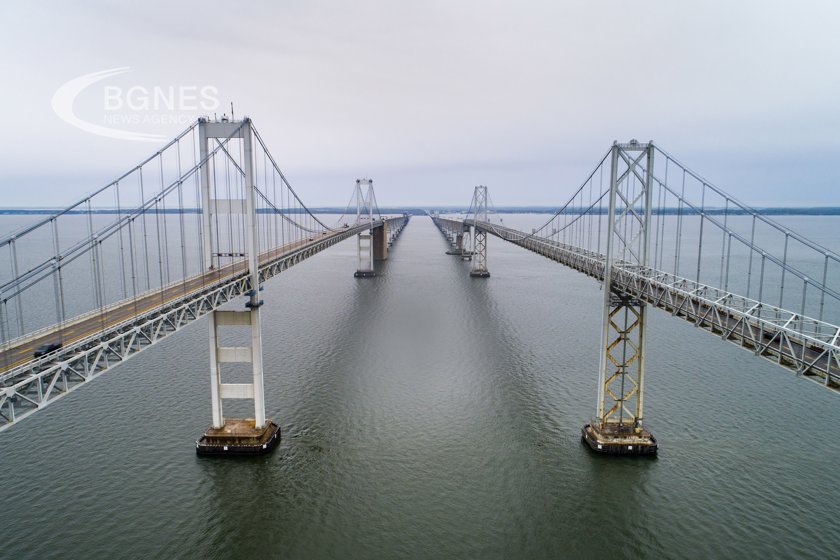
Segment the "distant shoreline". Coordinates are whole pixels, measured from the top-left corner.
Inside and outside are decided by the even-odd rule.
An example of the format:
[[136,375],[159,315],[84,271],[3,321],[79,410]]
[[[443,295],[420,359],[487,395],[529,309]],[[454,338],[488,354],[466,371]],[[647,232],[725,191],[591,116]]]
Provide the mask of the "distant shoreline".
[[[840,207],[828,206],[824,207],[773,207],[755,208],[760,214],[768,216],[789,215],[814,216],[833,216],[840,215]],[[406,213],[418,215],[436,211],[443,213],[462,213],[467,211],[467,207],[441,206],[420,207],[416,206],[405,206],[401,207],[380,207],[381,214],[399,214]],[[521,207],[496,207],[495,212],[501,214],[555,214],[559,209],[555,207],[523,206]],[[0,208],[0,215],[50,215],[62,210],[54,208]],[[749,213],[739,209],[707,208],[704,212],[709,215],[748,215]],[[693,210],[686,208],[675,208],[655,209],[654,214],[697,214]],[[310,208],[311,212],[317,214],[333,214],[340,215],[346,213],[344,208],[325,207],[321,208]],[[91,209],[91,214],[118,214],[117,210],[112,208]],[[150,209],[146,213],[179,214],[179,209],[163,209],[157,210]],[[65,214],[87,214],[88,210],[70,210]],[[200,213],[197,208],[183,209],[183,213],[192,214]],[[563,213],[572,214],[580,213],[578,208],[567,208]],[[298,209],[286,213],[293,214],[303,213]],[[267,209],[259,209],[259,213],[268,213]],[[123,213],[128,213],[124,208]]]

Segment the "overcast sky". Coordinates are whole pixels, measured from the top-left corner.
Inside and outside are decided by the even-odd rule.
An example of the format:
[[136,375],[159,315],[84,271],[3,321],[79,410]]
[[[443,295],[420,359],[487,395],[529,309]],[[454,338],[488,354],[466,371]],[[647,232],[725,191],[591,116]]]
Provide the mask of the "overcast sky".
[[[60,206],[108,181],[160,147],[151,143],[101,137],[71,126],[56,115],[50,102],[61,85],[84,74],[126,66],[131,71],[88,88],[73,107],[79,117],[102,125],[104,84],[123,88],[214,87],[223,106],[235,101],[236,113],[250,115],[277,160],[308,205],[344,205],[357,176],[373,177],[380,204],[468,204],[474,184],[487,184],[496,205],[557,205],[564,202],[615,139],[653,140],[718,186],[754,205],[840,205],[840,2],[617,0],[544,1],[335,1],[307,0],[268,2],[31,2],[7,0],[0,5],[0,75],[4,131],[0,156],[0,206]],[[173,137],[184,125],[166,124],[136,129]]]

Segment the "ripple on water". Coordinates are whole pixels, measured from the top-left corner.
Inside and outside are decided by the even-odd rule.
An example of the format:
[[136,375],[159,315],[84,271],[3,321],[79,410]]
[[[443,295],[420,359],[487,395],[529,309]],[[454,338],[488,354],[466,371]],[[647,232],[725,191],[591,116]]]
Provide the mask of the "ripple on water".
[[269,457],[240,460],[208,460],[195,457],[192,443],[209,422],[206,323],[196,324],[3,434],[0,500],[4,509],[4,556],[42,558],[89,557],[328,558],[699,558],[832,557],[840,543],[832,522],[840,516],[840,498],[830,479],[840,461],[838,397],[661,312],[650,313],[646,420],[663,445],[657,460],[616,460],[593,455],[579,442],[579,428],[594,411],[601,293],[593,280],[491,238],[491,280],[469,279],[468,264],[443,254],[446,244],[428,219],[415,217],[395,246],[379,278],[354,280],[355,245],[342,243],[286,272],[266,286],[263,318],[268,412],[284,428],[281,446]]

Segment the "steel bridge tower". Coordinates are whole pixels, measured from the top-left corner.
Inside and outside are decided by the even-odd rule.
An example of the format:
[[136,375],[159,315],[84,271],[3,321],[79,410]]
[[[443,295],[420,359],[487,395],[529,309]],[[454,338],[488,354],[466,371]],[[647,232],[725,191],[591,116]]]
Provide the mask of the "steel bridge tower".
[[[259,298],[260,287],[258,253],[259,249],[256,207],[257,203],[253,156],[254,140],[251,119],[245,118],[242,122],[228,121],[212,122],[206,119],[199,119],[199,146],[202,165],[200,177],[203,225],[204,266],[208,271],[219,267],[218,258],[221,253],[214,230],[216,216],[232,214],[244,217],[245,229],[245,254],[250,288],[244,310],[215,310],[209,313],[209,335],[212,424],[197,443],[197,453],[210,455],[239,454],[256,454],[268,452],[280,442],[280,427],[265,416],[260,308],[263,303]],[[212,150],[209,142],[238,137],[242,142],[244,185],[244,199],[215,198],[208,155]],[[251,345],[247,347],[223,347],[220,341],[220,328],[230,326],[249,327]],[[221,367],[223,363],[251,363],[252,383],[223,383]],[[244,399],[253,401],[254,417],[242,419],[224,418],[222,406],[223,399]]]
[[613,454],[640,454],[655,453],[657,449],[656,438],[643,427],[644,381],[644,347],[646,320],[646,307],[643,302],[615,289],[612,282],[612,275],[616,266],[644,269],[649,266],[650,235],[654,147],[652,143],[642,144],[632,139],[628,144],[614,143],[611,152],[611,165],[603,291],[601,347],[596,417],[582,429],[583,438],[594,450]]
[[488,222],[488,195],[486,186],[476,186],[474,192],[473,200],[471,206],[474,210],[472,223],[473,229],[473,245],[470,277],[486,278],[490,276],[487,266],[487,233],[478,226],[478,222]]

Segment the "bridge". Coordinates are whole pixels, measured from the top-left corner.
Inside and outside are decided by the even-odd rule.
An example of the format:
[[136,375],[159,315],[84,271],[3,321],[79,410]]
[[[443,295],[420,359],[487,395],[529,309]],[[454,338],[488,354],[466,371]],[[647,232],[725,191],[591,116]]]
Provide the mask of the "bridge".
[[588,275],[604,286],[596,416],[582,428],[582,438],[595,451],[617,454],[650,454],[659,448],[655,437],[644,428],[644,393],[647,308],[658,308],[833,390],[840,391],[840,255],[784,227],[724,192],[652,143],[615,143],[569,200],[542,227],[526,232],[507,227],[493,209],[486,186],[476,186],[466,215],[431,217],[452,246],[448,253],[471,261],[471,277],[490,278],[487,260],[487,235],[492,235]]
[[[289,183],[251,120],[198,120],[153,155],[87,197],[0,240],[0,261],[10,265],[0,270],[0,431],[10,427],[199,319],[208,316],[211,425],[196,444],[201,454],[250,454],[270,451],[280,440],[279,424],[265,417],[260,316],[262,284],[288,268],[344,240],[356,238],[357,278],[370,278],[408,222],[408,215],[381,216],[371,179],[358,179],[343,214],[329,219],[308,209]],[[495,212],[487,186],[476,187],[467,213],[431,218],[451,243],[450,254],[470,261],[470,276],[489,282],[488,236],[494,236],[586,274],[603,285],[601,348],[595,416],[582,428],[582,438],[594,451],[618,454],[653,454],[659,444],[644,424],[645,330],[648,308],[663,310],[832,390],[840,391],[840,256],[730,196],[653,143],[614,143],[570,198],[540,227],[525,231],[504,224],[504,216]],[[254,418],[226,418],[222,406],[228,398],[253,402]],[[233,363],[251,364],[250,383],[224,383],[222,366]],[[220,332],[237,328],[250,334],[250,346],[223,346]]]
[[[348,207],[331,226],[305,206],[286,179],[250,119],[200,119],[148,159],[85,198],[0,240],[11,267],[0,281],[0,430],[10,427],[202,317],[209,316],[211,426],[197,444],[199,454],[243,454],[267,452],[279,442],[280,426],[265,417],[259,292],[266,280],[344,240],[356,237],[358,264],[355,277],[374,277],[376,261],[387,259],[388,249],[408,222],[409,216],[381,216],[371,179],[357,179]],[[251,363],[251,383],[223,383],[221,365],[227,363]],[[223,399],[253,400],[254,418],[243,419],[223,417]],[[228,326],[250,329],[250,347],[224,347],[219,332]],[[245,306],[237,310],[225,305],[244,295]]]

